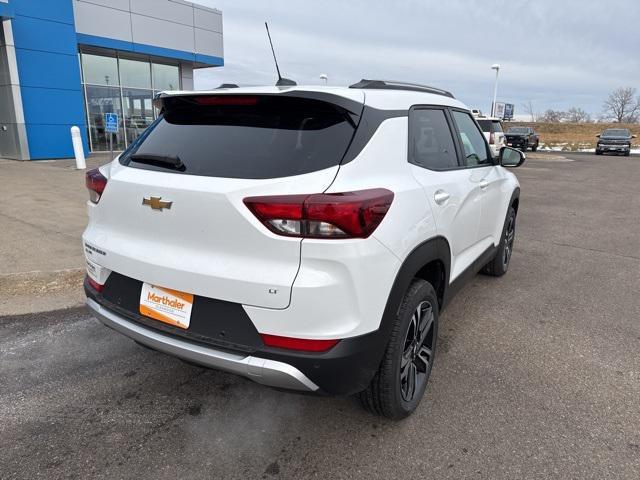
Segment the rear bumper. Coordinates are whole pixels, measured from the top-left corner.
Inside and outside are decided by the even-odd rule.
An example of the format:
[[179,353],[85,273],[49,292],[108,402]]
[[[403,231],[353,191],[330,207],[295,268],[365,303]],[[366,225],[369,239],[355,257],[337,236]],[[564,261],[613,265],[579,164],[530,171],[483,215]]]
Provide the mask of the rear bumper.
[[[191,326],[186,331],[140,315],[130,300],[139,298],[139,289],[126,296],[123,291],[106,285],[104,293],[98,293],[85,281],[84,286],[88,305],[97,319],[107,326],[148,347],[204,366],[237,374],[259,383],[273,387],[329,395],[348,395],[362,391],[367,387],[377,370],[388,341],[388,334],[383,328],[364,335],[343,339],[329,351],[316,353],[288,350],[265,346],[241,306],[234,304],[196,297]],[[223,338],[216,334],[222,328],[226,334]],[[119,282],[118,286],[126,286],[125,282]]]
[[314,392],[320,388],[295,367],[282,362],[250,355],[237,354],[209,348],[152,330],[129,320],[105,308],[91,298],[87,298],[87,304],[97,319],[105,325],[144,345],[159,351],[208,367],[226,371],[240,375],[262,384],[275,387]]

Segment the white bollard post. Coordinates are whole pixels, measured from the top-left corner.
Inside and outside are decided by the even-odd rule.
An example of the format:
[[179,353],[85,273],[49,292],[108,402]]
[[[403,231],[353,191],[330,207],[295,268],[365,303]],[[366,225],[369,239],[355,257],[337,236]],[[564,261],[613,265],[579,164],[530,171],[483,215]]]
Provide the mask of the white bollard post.
[[83,149],[82,141],[79,127],[73,125],[70,130],[71,130],[71,136],[74,152],[76,164],[76,169],[86,169],[86,164],[85,157]]

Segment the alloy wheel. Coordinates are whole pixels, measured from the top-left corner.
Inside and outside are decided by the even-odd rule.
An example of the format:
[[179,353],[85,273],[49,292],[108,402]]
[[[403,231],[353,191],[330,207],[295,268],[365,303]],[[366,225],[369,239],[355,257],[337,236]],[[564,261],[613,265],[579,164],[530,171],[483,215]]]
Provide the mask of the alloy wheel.
[[417,393],[421,392],[428,378],[433,361],[434,347],[435,340],[434,333],[435,318],[433,308],[429,301],[423,301],[416,308],[411,318],[405,339],[400,368],[400,382],[401,394],[404,401],[411,402]]
[[503,261],[503,266],[506,268],[508,266],[512,252],[515,236],[515,216],[512,215],[509,219],[507,226],[505,230],[504,240]]

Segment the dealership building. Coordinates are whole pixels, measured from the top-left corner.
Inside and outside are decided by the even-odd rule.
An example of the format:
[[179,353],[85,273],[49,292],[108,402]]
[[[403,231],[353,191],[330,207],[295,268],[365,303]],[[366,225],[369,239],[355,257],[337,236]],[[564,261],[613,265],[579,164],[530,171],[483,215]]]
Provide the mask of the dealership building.
[[222,15],[220,11],[182,0],[0,0],[0,157],[21,160],[31,160],[73,157],[73,151],[70,135],[70,126],[80,126],[86,151],[106,151],[109,147],[104,121],[106,112],[119,115],[119,131],[113,135],[114,149],[125,149],[158,115],[152,104],[154,93],[164,90],[193,89],[193,69],[224,65],[223,48]]

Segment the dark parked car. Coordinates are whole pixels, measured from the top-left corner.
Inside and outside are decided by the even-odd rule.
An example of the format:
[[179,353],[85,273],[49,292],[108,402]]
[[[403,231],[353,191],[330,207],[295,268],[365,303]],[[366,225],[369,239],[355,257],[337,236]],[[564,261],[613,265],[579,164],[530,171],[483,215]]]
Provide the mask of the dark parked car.
[[636,138],[636,135],[632,135],[629,129],[617,128],[603,130],[602,134],[597,135],[598,139],[595,153],[597,155],[601,155],[605,152],[621,153],[626,156],[630,156],[630,151],[632,138]]
[[518,148],[525,152],[529,148],[535,152],[539,145],[539,135],[530,127],[510,127],[506,133],[506,141],[508,146]]

